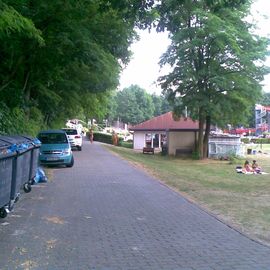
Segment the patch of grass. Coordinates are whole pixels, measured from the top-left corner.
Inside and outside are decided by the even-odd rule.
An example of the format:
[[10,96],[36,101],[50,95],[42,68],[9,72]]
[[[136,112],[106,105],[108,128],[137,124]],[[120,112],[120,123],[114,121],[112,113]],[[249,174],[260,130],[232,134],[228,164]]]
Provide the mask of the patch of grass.
[[[270,175],[248,175],[236,173],[235,169],[236,165],[243,165],[243,160],[238,160],[232,164],[230,161],[209,160],[203,160],[181,159],[173,157],[163,156],[158,154],[152,155],[145,155],[130,149],[126,149],[118,147],[106,147],[136,165],[144,169],[166,184],[189,198],[216,215],[226,222],[247,234],[264,242],[270,244]],[[247,157],[249,160],[256,159],[265,172],[270,172],[270,156],[264,155],[251,155]]]

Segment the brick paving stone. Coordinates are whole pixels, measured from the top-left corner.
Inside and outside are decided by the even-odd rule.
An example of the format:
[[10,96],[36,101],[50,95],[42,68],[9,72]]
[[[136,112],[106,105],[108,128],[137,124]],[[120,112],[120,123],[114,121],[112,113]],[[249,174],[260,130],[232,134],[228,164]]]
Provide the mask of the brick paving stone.
[[253,241],[230,228],[185,199],[181,196],[113,154],[109,152],[97,143],[91,144],[86,140],[82,151],[75,152],[75,164],[73,168],[52,168],[53,179],[50,183],[35,185],[31,193],[22,195],[12,214],[5,219],[0,221],[1,250],[0,255],[0,270],[30,269],[35,270],[160,270],[223,270],[227,269],[264,270],[270,270],[270,248]]

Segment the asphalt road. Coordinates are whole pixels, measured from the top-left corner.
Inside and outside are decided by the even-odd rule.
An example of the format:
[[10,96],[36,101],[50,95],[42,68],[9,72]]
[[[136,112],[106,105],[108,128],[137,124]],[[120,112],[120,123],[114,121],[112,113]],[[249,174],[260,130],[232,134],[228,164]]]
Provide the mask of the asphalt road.
[[75,164],[73,168],[58,168],[52,169],[53,177],[50,182],[33,186],[32,192],[22,195],[14,210],[7,218],[0,220],[0,269],[7,270],[25,269],[46,270],[145,270],[207,270],[258,269],[263,270],[270,269],[270,249],[245,237],[206,213],[176,193],[109,152],[98,143],[90,144],[87,140],[83,146],[83,152],[75,152]]

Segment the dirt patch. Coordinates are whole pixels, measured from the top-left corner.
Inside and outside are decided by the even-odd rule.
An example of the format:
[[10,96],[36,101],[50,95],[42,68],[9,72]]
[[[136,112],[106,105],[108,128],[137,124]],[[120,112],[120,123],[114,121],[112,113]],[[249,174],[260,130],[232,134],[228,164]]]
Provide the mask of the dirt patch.
[[22,266],[24,270],[30,270],[38,267],[38,265],[35,261],[29,260],[28,260],[24,262],[20,265]]
[[44,219],[49,222],[52,223],[62,225],[66,223],[62,218],[56,216],[52,216],[50,217],[45,217]]

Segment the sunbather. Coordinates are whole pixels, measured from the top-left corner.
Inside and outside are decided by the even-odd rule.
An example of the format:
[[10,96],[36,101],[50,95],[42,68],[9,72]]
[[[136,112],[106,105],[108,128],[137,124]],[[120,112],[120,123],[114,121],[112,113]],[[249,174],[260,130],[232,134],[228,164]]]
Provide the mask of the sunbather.
[[253,160],[252,167],[253,171],[257,173],[260,173],[261,171],[261,167],[257,164],[256,160]]
[[246,160],[244,164],[243,171],[243,173],[254,173],[254,169],[250,165],[248,160]]

